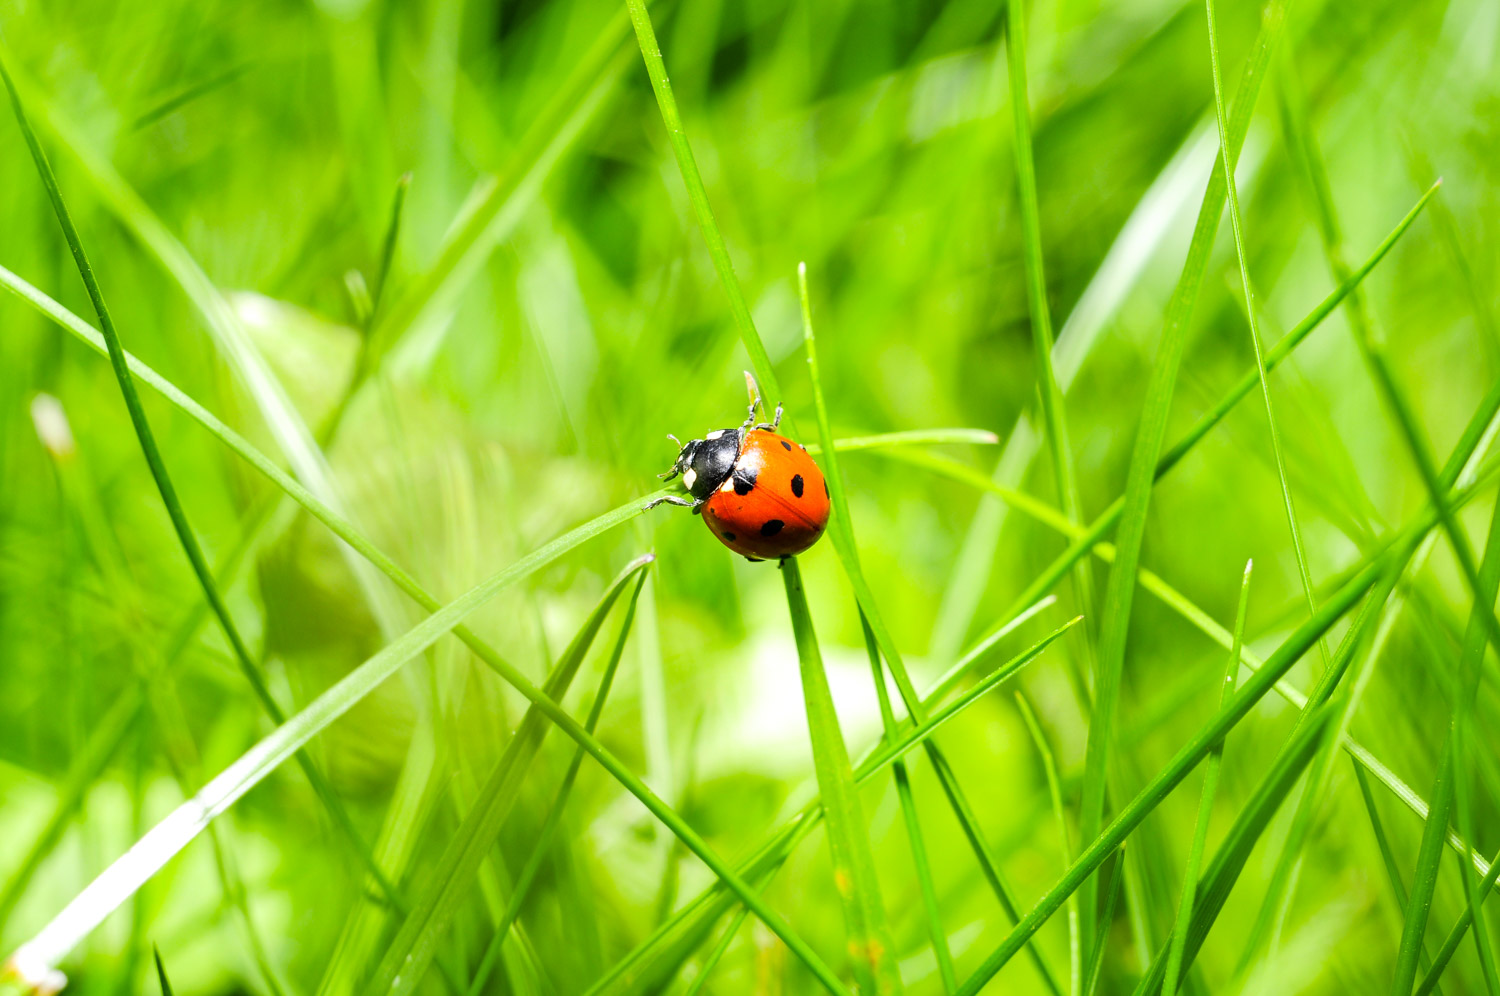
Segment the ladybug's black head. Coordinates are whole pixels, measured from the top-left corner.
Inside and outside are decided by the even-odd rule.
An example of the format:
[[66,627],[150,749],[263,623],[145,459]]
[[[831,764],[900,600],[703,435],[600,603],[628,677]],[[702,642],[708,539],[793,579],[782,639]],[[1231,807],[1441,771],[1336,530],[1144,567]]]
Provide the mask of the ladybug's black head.
[[741,445],[741,430],[736,428],[711,431],[702,439],[691,440],[682,447],[669,477],[681,474],[687,490],[697,499],[705,499],[714,493],[730,475],[739,456]]

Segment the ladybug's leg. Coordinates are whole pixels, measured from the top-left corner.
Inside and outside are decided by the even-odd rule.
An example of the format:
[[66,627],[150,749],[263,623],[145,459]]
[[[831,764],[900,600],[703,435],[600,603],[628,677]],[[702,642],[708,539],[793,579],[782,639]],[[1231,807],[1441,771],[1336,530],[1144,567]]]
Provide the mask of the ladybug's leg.
[[693,515],[701,515],[703,507],[707,504],[708,499],[699,499],[692,504],[691,509]]
[[643,506],[643,510],[649,510],[661,504],[669,504],[687,507],[695,507],[695,503],[677,496],[668,495],[657,498],[649,502]]
[[[783,405],[778,403],[774,416],[773,421],[769,423],[762,422],[754,425],[753,428],[757,429],[775,431],[779,428],[779,424],[783,415]],[[753,418],[753,408],[752,410],[752,420]]]

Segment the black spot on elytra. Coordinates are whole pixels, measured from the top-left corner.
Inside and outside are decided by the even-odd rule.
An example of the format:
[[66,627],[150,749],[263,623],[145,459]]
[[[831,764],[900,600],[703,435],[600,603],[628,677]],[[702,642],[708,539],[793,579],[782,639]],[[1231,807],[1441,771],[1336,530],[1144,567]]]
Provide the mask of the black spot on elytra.
[[733,487],[736,494],[740,496],[745,496],[754,488],[758,475],[758,470],[747,468],[739,468],[734,471],[733,482]]
[[804,482],[801,475],[794,475],[790,482],[791,489],[794,495],[799,498],[803,496],[804,488]]
[[781,440],[781,446],[788,451],[792,450],[792,445],[789,441],[785,440]]
[[729,532],[724,532],[723,535],[723,539],[729,542],[732,542],[736,540],[736,534]]
[[771,519],[764,523],[760,530],[761,536],[766,537],[774,536],[782,530],[785,524],[783,520],[775,519]]

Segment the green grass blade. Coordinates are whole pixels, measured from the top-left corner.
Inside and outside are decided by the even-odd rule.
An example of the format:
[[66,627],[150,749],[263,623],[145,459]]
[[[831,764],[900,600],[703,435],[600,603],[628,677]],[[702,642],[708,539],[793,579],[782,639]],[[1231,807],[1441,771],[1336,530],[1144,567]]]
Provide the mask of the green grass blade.
[[796,559],[791,557],[780,564],[797,648],[816,776],[824,806],[836,889],[843,907],[850,959],[859,988],[866,993],[902,992],[894,944],[886,920],[866,824],[855,785],[853,771],[825,673]]
[[[935,734],[939,728],[1003,682],[1018,674],[1078,620],[1074,620],[999,666],[949,704],[938,709],[922,724],[903,723],[900,738],[893,742],[882,740],[855,767],[855,782],[861,786],[884,770],[886,766]],[[723,910],[714,904],[722,895],[722,884],[711,887],[683,906],[676,915],[590,989],[590,994],[607,991],[641,977],[640,962],[670,936],[691,931],[700,919],[717,917]],[[750,854],[739,866],[745,879],[765,878],[786,859],[792,848],[818,825],[824,816],[820,798],[812,801]],[[924,706],[935,706],[956,683],[946,682],[924,699]],[[988,658],[993,649],[993,643],[969,655],[971,668]]]
[[[499,920],[469,988],[470,996],[481,996],[490,974],[498,963],[506,936],[544,863],[560,824],[570,794],[584,757],[584,751],[579,747],[574,753],[553,801],[536,836],[526,863],[516,881],[506,908]],[[632,611],[639,596],[638,589],[623,620],[610,657],[596,691],[584,727],[591,734],[595,732],[614,681],[632,625]]]
[[[702,178],[686,134],[645,0],[626,0],[626,6],[664,125],[697,222],[715,268],[728,296],[732,316],[751,363],[762,396],[780,401],[784,396],[735,274],[726,244],[716,222]],[[788,418],[783,422],[790,429],[795,420]]]
[[[1482,604],[1493,605],[1500,586],[1500,503],[1496,504],[1491,517],[1483,563],[1480,568],[1478,596],[1466,627],[1459,664],[1459,682],[1452,706],[1450,726],[1429,798],[1431,808],[1425,824],[1412,881],[1391,990],[1408,995],[1414,985],[1454,800],[1460,752],[1478,688],[1487,641]],[[1494,959],[1483,925],[1483,913],[1475,900],[1469,868],[1462,864],[1460,870],[1472,920],[1481,926],[1475,932],[1483,972],[1492,995],[1495,988]],[[1469,862],[1472,856],[1464,853],[1460,860]]]
[[[1256,844],[1312,759],[1324,727],[1332,718],[1332,708],[1326,704],[1311,713],[1307,722],[1296,727],[1230,829],[1202,878],[1191,924],[1184,947],[1183,971],[1190,967],[1226,901],[1233,886]],[[1164,948],[1155,959],[1134,990],[1134,996],[1155,996],[1163,980],[1168,953]]]
[[748,908],[742,907],[733,914],[721,937],[704,961],[698,973],[683,996],[696,996],[701,992],[713,969],[722,958],[742,926],[749,913]]
[[[861,611],[889,667],[902,701],[913,720],[919,723],[925,719],[922,703],[914,688],[899,651],[884,624],[860,563],[847,498],[835,452],[826,452],[826,475],[831,501],[830,536]],[[924,746],[946,798],[1002,908],[1013,922],[1019,914],[1013,892],[989,846],[964,793],[938,744],[930,741]],[[832,433],[820,377],[805,264],[798,265],[799,298],[802,312],[805,346],[819,432],[825,450],[832,449]],[[1037,948],[1028,946],[1028,954],[1050,991],[1060,996],[1061,990]]]
[[1107,946],[1107,927],[1112,923],[1120,894],[1124,877],[1124,861],[1128,854],[1128,840],[1121,844],[1117,856],[1115,873],[1111,876],[1099,922],[1101,926],[1093,950],[1083,992],[1084,996],[1093,996],[1097,990],[1102,971],[1104,957]]
[[[1130,460],[1116,540],[1118,556],[1107,583],[1100,624],[1095,704],[1089,725],[1080,809],[1080,835],[1083,840],[1095,839],[1103,822],[1108,761],[1112,744],[1135,582],[1155,474],[1190,318],[1216,234],[1225,196],[1224,171],[1215,170],[1210,177],[1181,276],[1168,305],[1157,355],[1148,381],[1142,414]],[[1273,0],[1262,13],[1262,25],[1237,92],[1225,146],[1238,155],[1267,66],[1284,24],[1284,2]],[[1081,897],[1085,940],[1092,940],[1096,890],[1087,882]]]
[[[180,544],[209,605],[229,643],[237,663],[267,715],[280,726],[286,716],[270,692],[230,614],[161,455],[127,363],[125,351],[100,288],[46,156],[28,120],[7,67],[0,60],[0,73],[9,94],[14,114],[99,321],[102,336],[136,436]],[[396,890],[383,875],[348,814],[308,755],[299,753],[297,760],[337,827],[343,832],[350,846],[392,901],[398,901]]]
[[[1023,493],[1004,487],[971,467],[928,454],[891,453],[893,458],[932,470],[957,481],[995,493],[1017,510],[1052,529],[1075,537],[1074,545],[1081,543],[1086,535],[1054,509]],[[1140,586],[1224,648],[1232,646],[1232,635],[1201,609],[1149,569],[1137,572]],[[1388,790],[1421,819],[1426,819],[1427,802],[1358,742],[1346,736],[1341,746],[1359,766],[1375,775]],[[1377,546],[1376,552],[1357,566],[1360,571],[1374,564],[1377,556],[1394,547],[1402,546],[1402,557],[1407,559],[1437,521],[1433,515]],[[1284,681],[1278,681],[1274,688],[1281,697],[1299,709],[1306,709],[1309,697]],[[1461,507],[1474,497],[1479,487],[1473,484],[1451,495],[1450,504],[1455,508]],[[1094,541],[1093,553],[1107,563],[1114,563],[1115,549],[1112,544]],[[1242,651],[1241,660],[1249,669],[1260,670],[1266,664],[1247,648]],[[1449,846],[1462,853],[1467,845],[1457,834],[1449,834]],[[1474,864],[1479,875],[1487,872],[1489,866],[1477,858]]]
[[[1399,913],[1404,921],[1408,904],[1408,894],[1382,820],[1379,816],[1367,772],[1358,762],[1350,759],[1366,812],[1370,816],[1374,835]],[[1431,971],[1431,959],[1427,957],[1424,949],[1423,966],[1424,973]]]
[[[891,767],[907,833],[931,942],[945,993],[952,993],[957,988],[957,978],[940,908],[917,808],[905,764],[897,760]],[[893,742],[897,736],[897,722],[892,708],[879,652],[867,620],[861,611],[860,617],[886,739]]]
[[[15,962],[30,971],[50,968],[221,813],[392,674],[504,588],[542,568],[581,543],[640,514],[640,503],[632,501],[571,531],[496,574],[436,612],[360,666],[273,732],[150,831],[133,849],[105,870],[13,957]],[[504,676],[530,697],[547,698],[518,673]],[[567,717],[552,703],[553,714]]]
[[[1425,996],[1435,990],[1442,973],[1473,923],[1473,914],[1471,908],[1464,911],[1450,931],[1438,953],[1433,959],[1432,967],[1415,991],[1415,996]],[[1500,879],[1500,852],[1490,862],[1488,870],[1478,884],[1476,891],[1479,895],[1487,897]]]
[[[1182,893],[1166,965],[1163,991],[1166,996],[1175,996],[1181,976],[1182,963],[1198,882],[1199,869],[1202,858],[1217,785],[1218,774],[1224,748],[1221,742],[1210,754],[1205,766],[1204,780],[1187,864],[1184,873]],[[1248,561],[1244,573],[1235,621],[1233,644],[1221,688],[1219,708],[1223,706],[1233,694],[1239,667],[1248,602],[1252,565]]]
[[[1047,294],[1031,128],[1026,62],[1027,38],[1026,12],[1023,0],[1011,0],[1007,5],[1005,42],[1014,137],[1012,146],[1019,200],[1023,259],[1040,398],[1058,498],[1064,514],[1075,523],[1083,520],[1063,395],[1053,364],[1054,338]],[[1074,566],[1077,611],[1093,619],[1093,583],[1089,560],[1082,558]],[[1076,642],[1086,668],[1075,667],[1074,682],[1082,700],[1087,701],[1087,682],[1082,672],[1094,670],[1092,647],[1085,629]]]
[[[491,850],[517,798],[523,781],[551,726],[535,706],[527,710],[506,748],[436,866],[426,877],[427,884],[386,950],[367,992],[405,995],[415,991],[460,905],[469,899],[479,867]],[[560,701],[568,691],[609,612],[630,581],[636,581],[626,611],[626,623],[630,622],[651,556],[632,562],[611,584],[558,661],[542,690],[553,701]]]
[[173,992],[160,954],[159,947],[153,944],[152,948],[155,965],[162,996],[172,996]]
[[[972,428],[953,428],[945,429],[909,430],[866,436],[842,438],[834,441],[834,447],[839,453],[870,449],[882,449],[899,446],[960,444],[991,445],[999,443],[999,437],[990,431]],[[807,442],[806,446],[810,454],[818,455],[824,452],[819,442]]]
[[1319,612],[1290,635],[1267,661],[1264,668],[1250,677],[1235,698],[1183,746],[1168,764],[1129,802],[1099,836],[1086,846],[1067,874],[1038,901],[959,991],[964,996],[979,991],[1029,939],[1162,800],[1249,711],[1300,658],[1377,581],[1378,567],[1374,564],[1354,577],[1320,607]]
[[[1023,692],[1017,691],[1015,695],[1016,703],[1041,760],[1058,833],[1059,845],[1064,871],[1073,863],[1073,847],[1070,839],[1060,780],[1054,755],[1032,707]],[[1078,934],[1079,920],[1075,894],[1068,901],[1068,922],[1070,966],[1070,994],[1081,996],[1084,984],[1081,946]]]
[[[1247,255],[1235,175],[1237,152],[1231,146],[1222,82],[1213,0],[1205,0],[1212,82],[1220,140],[1219,163],[1225,175],[1225,189],[1257,373],[1266,414],[1275,466],[1298,571],[1309,613],[1316,611],[1314,588],[1308,565],[1304,542],[1288,480],[1280,432],[1271,397]],[[1326,668],[1329,658],[1326,643],[1320,642],[1319,647]]]

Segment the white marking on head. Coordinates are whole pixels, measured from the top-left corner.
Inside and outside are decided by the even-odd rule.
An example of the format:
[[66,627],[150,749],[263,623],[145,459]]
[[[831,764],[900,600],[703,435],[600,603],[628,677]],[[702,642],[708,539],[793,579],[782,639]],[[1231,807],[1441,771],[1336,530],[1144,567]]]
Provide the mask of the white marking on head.
[[706,434],[705,439],[709,441],[717,440],[723,436],[724,430],[721,429],[712,431]]
[[696,482],[697,474],[694,469],[690,468],[683,474],[683,479],[685,486],[690,490]]

